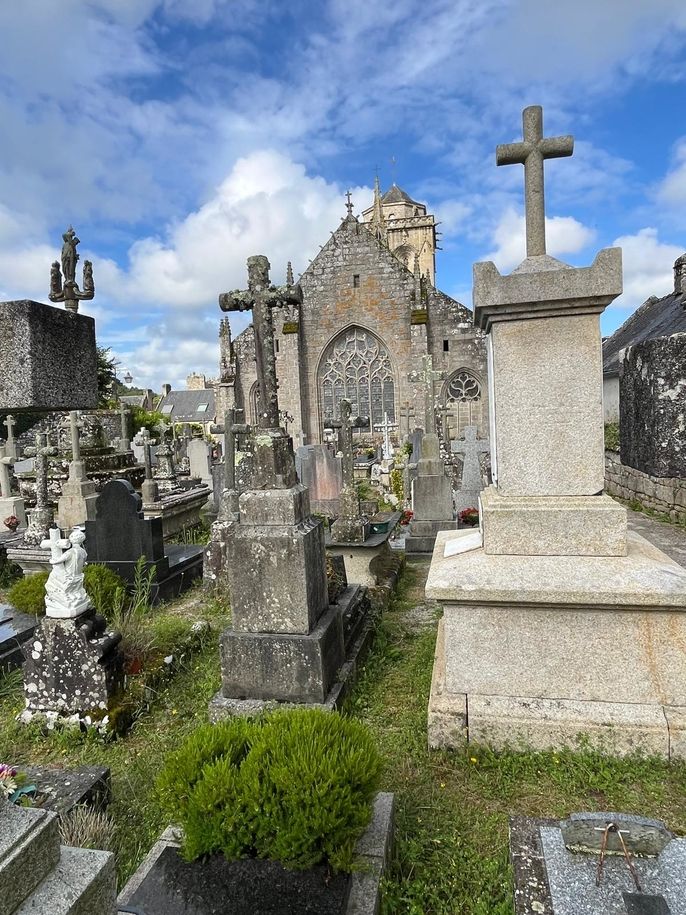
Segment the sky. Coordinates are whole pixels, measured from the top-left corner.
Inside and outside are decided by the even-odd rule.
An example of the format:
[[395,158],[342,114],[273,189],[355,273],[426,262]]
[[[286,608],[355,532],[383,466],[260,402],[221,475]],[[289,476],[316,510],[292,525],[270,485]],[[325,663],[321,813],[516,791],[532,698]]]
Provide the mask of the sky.
[[[72,223],[81,241],[80,257],[92,259],[97,296],[80,310],[95,317],[97,341],[111,350],[138,387],[183,386],[188,372],[217,373],[218,293],[246,286],[246,257],[267,254],[274,282],[283,282],[289,259],[298,276],[344,217],[348,188],[357,214],[369,205],[376,171],[384,191],[394,181],[430,209],[440,222],[437,286],[470,307],[472,263],[492,259],[506,273],[524,258],[523,167],[495,167],[495,145],[520,139],[522,107],[543,105],[545,135],[574,134],[574,157],[546,162],[547,251],[574,266],[587,266],[600,248],[619,244],[624,257],[624,292],[602,316],[603,333],[610,333],[649,296],[671,291],[673,262],[686,248],[686,4],[681,0],[396,0],[62,0],[0,0],[0,124],[0,299],[31,298],[46,302],[51,262],[59,256],[62,232]],[[247,325],[248,315],[230,315],[234,336]]]

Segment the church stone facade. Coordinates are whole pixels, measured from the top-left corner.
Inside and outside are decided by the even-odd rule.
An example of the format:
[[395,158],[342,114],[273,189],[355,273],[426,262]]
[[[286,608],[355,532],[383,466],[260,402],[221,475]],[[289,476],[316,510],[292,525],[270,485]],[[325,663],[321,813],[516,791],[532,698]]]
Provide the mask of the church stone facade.
[[[472,314],[466,307],[438,290],[434,286],[435,224],[433,216],[395,185],[382,198],[377,185],[374,204],[359,221],[351,210],[300,278],[304,301],[300,307],[275,309],[273,313],[280,410],[285,424],[296,445],[320,442],[330,420],[338,418],[341,398],[350,400],[356,413],[369,419],[358,434],[375,434],[385,415],[397,427],[393,436],[398,443],[411,429],[425,427],[425,386],[409,381],[411,371],[423,369],[423,356],[433,356],[433,370],[442,374],[434,389],[439,431],[444,441],[457,437],[466,425],[476,425],[482,438],[488,435],[487,375],[484,336],[472,324]],[[257,394],[253,329],[249,327],[232,342],[227,328],[222,323],[220,379],[223,383],[222,404],[243,407],[248,423],[257,420]]]

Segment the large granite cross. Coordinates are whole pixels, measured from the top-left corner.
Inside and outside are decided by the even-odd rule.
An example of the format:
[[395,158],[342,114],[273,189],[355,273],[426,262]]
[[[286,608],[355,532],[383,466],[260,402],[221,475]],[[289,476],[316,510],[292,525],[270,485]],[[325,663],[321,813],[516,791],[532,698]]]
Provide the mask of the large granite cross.
[[224,311],[239,311],[252,310],[255,341],[259,403],[259,413],[258,424],[260,428],[279,429],[279,415],[272,312],[274,308],[286,305],[300,305],[302,301],[302,292],[299,285],[288,285],[280,287],[271,286],[269,276],[270,265],[266,256],[258,255],[248,258],[248,289],[233,291],[219,295],[219,306]]
[[496,151],[496,165],[525,164],[525,178],[526,248],[528,257],[546,254],[545,234],[544,159],[572,156],[574,140],[571,135],[543,138],[543,115],[541,106],[529,106],[523,110],[523,142],[498,145]]
[[446,376],[445,371],[433,371],[433,360],[431,355],[425,355],[423,358],[423,369],[420,371],[413,371],[409,373],[408,380],[412,383],[425,385],[425,434],[436,434],[435,382],[439,380],[444,380]]

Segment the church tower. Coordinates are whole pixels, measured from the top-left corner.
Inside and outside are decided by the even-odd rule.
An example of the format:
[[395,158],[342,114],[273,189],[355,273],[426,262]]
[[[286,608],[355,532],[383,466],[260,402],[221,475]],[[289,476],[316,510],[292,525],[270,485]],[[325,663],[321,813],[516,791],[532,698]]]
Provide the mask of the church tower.
[[403,190],[394,183],[386,193],[381,196],[377,177],[375,181],[374,203],[362,212],[362,220],[376,236],[382,239],[392,251],[412,273],[415,268],[415,257],[419,256],[419,268],[422,276],[428,276],[431,284],[435,286],[436,225],[434,216],[427,213],[427,206],[415,201]]

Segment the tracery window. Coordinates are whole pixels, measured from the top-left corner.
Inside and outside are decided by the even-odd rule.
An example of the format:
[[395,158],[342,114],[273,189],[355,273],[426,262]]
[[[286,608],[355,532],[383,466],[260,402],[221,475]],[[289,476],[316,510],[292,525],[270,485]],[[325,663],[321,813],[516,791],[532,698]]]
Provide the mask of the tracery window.
[[320,365],[318,382],[322,427],[326,427],[327,420],[338,418],[340,401],[345,398],[352,402],[353,414],[369,418],[366,426],[360,427],[362,431],[370,431],[370,419],[372,426],[382,423],[385,411],[390,421],[395,422],[394,378],[389,352],[377,337],[361,327],[351,327],[339,335],[327,348]]
[[482,390],[481,383],[477,376],[465,369],[460,369],[449,378],[445,387],[443,417],[444,415],[444,437],[450,440],[460,437],[465,427],[475,425],[480,432],[482,425]]

